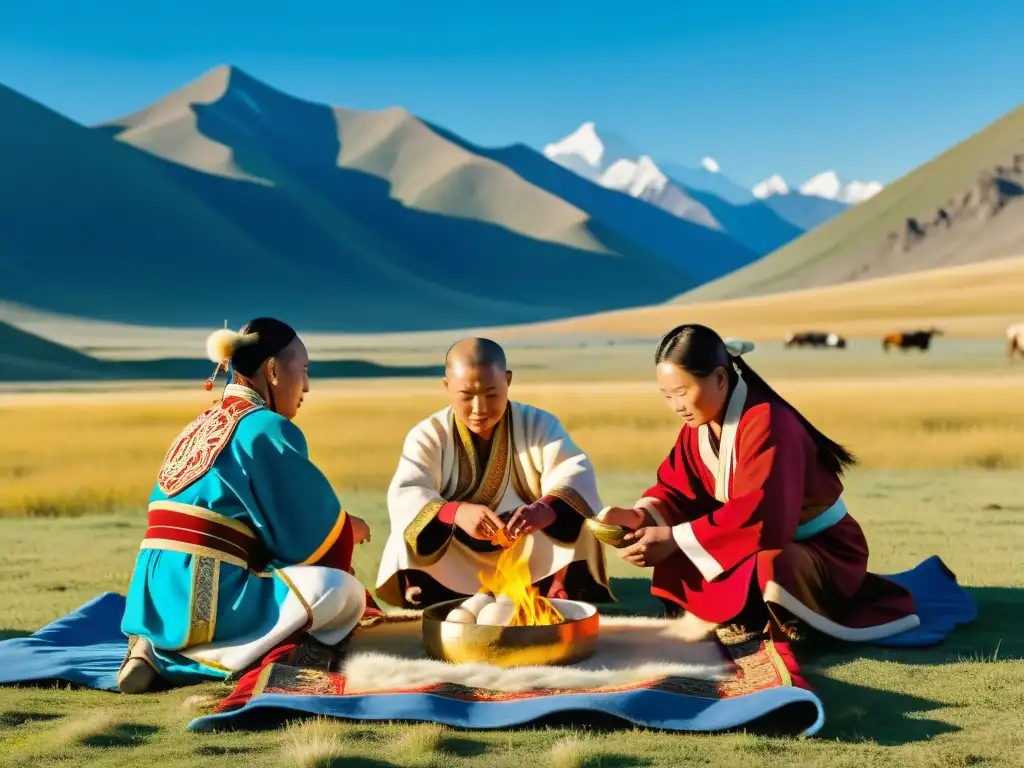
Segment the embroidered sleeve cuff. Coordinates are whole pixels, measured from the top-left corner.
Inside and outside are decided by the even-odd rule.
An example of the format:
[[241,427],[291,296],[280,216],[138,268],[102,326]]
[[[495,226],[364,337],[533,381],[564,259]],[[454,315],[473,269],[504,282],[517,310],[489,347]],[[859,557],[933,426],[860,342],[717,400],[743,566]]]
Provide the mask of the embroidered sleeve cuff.
[[547,535],[563,543],[570,543],[577,540],[582,529],[585,519],[578,511],[563,498],[559,496],[548,495],[533,504],[547,504],[555,513],[555,520],[543,530]]
[[586,499],[577,491],[573,488],[568,486],[558,486],[551,489],[544,494],[541,500],[555,507],[556,500],[573,511],[584,517],[591,517],[594,513]]
[[705,549],[700,543],[696,537],[691,523],[684,523],[672,527],[673,538],[681,550],[700,572],[704,579],[709,582],[713,580],[723,572],[723,568],[719,564]]
[[[439,558],[446,548],[454,532],[454,524],[442,522],[439,517],[441,510],[450,503],[439,498],[426,504],[407,527],[403,537],[413,555],[423,558],[434,559]],[[454,521],[454,508],[451,513]],[[457,509],[457,504],[452,506]]]
[[351,563],[354,546],[354,537],[351,519],[343,509],[334,528],[320,548],[301,565],[316,565],[334,568],[347,572],[351,570]]
[[342,533],[345,529],[346,523],[349,523],[349,530],[351,530],[351,525],[345,510],[341,509],[331,529],[325,538],[314,552],[302,562],[295,564],[301,566],[315,564],[323,558],[326,554],[332,550],[337,540],[341,537]]
[[663,527],[669,525],[669,522],[659,509],[660,500],[653,497],[644,497],[634,504],[634,508],[644,510],[652,518],[655,526]]

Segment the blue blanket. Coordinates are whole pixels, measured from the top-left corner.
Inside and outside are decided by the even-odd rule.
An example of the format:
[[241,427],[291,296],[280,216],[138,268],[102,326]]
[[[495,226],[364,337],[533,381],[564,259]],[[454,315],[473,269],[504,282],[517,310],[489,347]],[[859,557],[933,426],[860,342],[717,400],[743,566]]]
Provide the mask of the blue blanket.
[[[503,727],[561,711],[596,710],[642,725],[683,730],[712,730],[740,723],[797,702],[809,703],[820,712],[805,732],[815,732],[821,723],[820,704],[812,692],[793,687],[781,687],[734,699],[712,700],[688,697],[652,688],[613,694],[603,693],[554,695],[519,701],[471,702],[440,698],[427,693],[351,696],[309,696],[266,693],[255,697],[242,710],[196,719],[190,727],[197,730],[214,727],[218,721],[238,717],[260,708],[279,708],[358,719],[424,719],[424,713],[430,713],[429,719],[459,727],[476,728]],[[0,684],[61,681],[116,692],[116,674],[128,648],[119,626],[124,607],[124,596],[108,591],[30,636],[0,642]],[[922,625],[899,635],[875,641],[875,645],[904,647],[937,645],[959,625],[975,620],[978,608],[972,596],[960,587],[938,557],[931,557],[909,571],[888,577],[912,591]]]

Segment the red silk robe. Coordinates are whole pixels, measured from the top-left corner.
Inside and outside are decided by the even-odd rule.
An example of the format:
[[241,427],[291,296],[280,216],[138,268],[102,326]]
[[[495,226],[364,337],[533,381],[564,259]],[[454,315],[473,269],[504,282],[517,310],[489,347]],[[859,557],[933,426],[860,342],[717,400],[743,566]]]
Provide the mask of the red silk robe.
[[820,467],[814,442],[792,410],[749,389],[741,379],[730,398],[719,450],[713,448],[707,427],[683,427],[673,449],[658,470],[657,482],[635,506],[646,509],[659,525],[670,525],[681,551],[653,568],[652,593],[707,621],[724,624],[738,617],[752,593],[761,595],[770,610],[776,604],[821,632],[846,641],[866,641],[894,635],[919,625],[912,595],[899,585],[867,571],[868,547],[860,525],[849,513],[825,529],[797,542],[797,529],[837,503],[844,489],[839,478]]

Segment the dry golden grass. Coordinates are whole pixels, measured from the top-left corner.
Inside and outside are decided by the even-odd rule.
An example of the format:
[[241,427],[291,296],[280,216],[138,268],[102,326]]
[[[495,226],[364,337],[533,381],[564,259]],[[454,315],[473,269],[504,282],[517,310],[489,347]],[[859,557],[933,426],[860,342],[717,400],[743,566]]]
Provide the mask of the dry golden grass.
[[351,745],[346,743],[339,730],[337,723],[327,718],[317,718],[289,726],[286,730],[285,737],[280,756],[282,765],[297,768],[319,768],[341,763],[345,758],[354,756]]
[[[18,405],[7,399],[0,407],[0,515],[60,515],[143,507],[165,451],[178,432],[209,402],[209,395],[123,402],[116,396],[26,399]],[[950,376],[910,380],[874,379],[859,381],[793,380],[772,383],[828,435],[852,448],[866,468],[921,469],[956,467],[1013,468],[1024,467],[1024,400],[1019,395],[1019,382]],[[312,456],[340,491],[379,493],[394,472],[406,431],[419,420],[445,404],[438,387],[404,386],[391,382],[378,388],[323,389],[305,405],[298,422],[309,439]],[[514,387],[513,396],[557,413],[576,441],[589,453],[599,473],[653,472],[667,453],[680,426],[676,417],[663,404],[653,383],[625,383],[617,385],[573,384]]]
[[600,749],[595,747],[592,741],[575,734],[571,734],[560,739],[553,744],[547,755],[547,764],[552,768],[583,768],[590,758],[599,755]]
[[1000,337],[1009,324],[1024,319],[1021,297],[1024,293],[1024,256],[965,266],[952,267],[872,280],[750,298],[682,304],[670,304],[610,312],[565,320],[490,331],[495,339],[526,338],[571,333],[659,335],[681,322],[703,322],[725,335],[739,335],[756,340],[780,338],[792,330],[823,329],[854,337],[875,336],[909,327],[939,326],[951,335],[966,337]]

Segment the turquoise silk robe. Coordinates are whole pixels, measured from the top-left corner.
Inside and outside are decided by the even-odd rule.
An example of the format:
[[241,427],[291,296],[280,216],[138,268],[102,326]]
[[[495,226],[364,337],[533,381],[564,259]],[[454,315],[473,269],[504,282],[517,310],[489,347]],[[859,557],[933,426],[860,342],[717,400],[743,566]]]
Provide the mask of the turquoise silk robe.
[[[293,565],[325,565],[350,571],[352,544],[351,522],[324,474],[310,461],[304,434],[290,421],[267,409],[256,391],[229,384],[220,403],[199,416],[176,440],[166,457],[150,499],[150,524],[135,563],[121,627],[124,634],[147,637],[155,648],[158,672],[173,683],[182,684],[206,677],[224,678],[234,672],[189,652],[190,647],[250,642],[274,628],[284,601],[295,588],[281,569]],[[197,538],[160,519],[155,526],[153,509],[166,516],[184,512],[199,520],[227,526],[234,534],[253,541],[253,549],[260,553],[255,563],[180,539]]]

